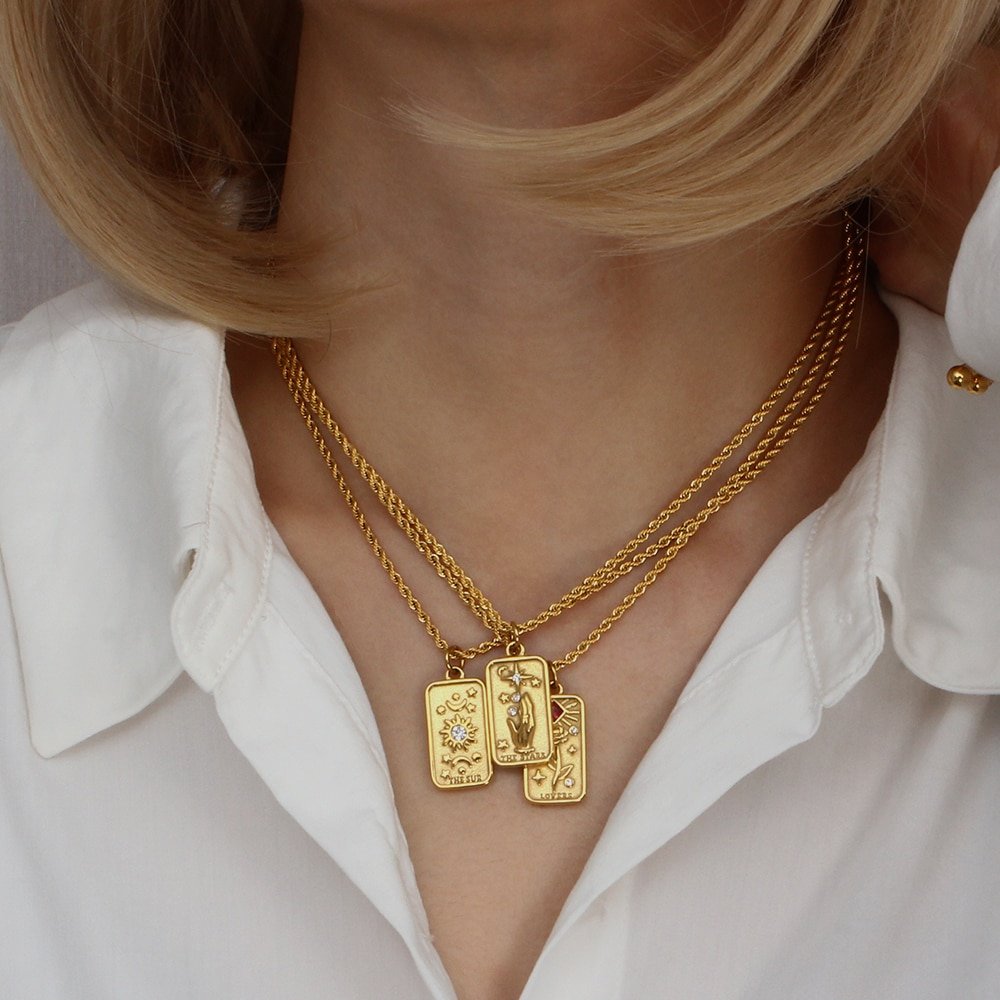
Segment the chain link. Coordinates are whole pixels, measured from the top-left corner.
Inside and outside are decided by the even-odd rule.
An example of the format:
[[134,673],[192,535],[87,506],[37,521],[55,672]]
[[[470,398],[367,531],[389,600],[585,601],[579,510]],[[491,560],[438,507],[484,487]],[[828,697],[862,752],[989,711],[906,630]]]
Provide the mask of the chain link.
[[[728,504],[764,471],[808,418],[826,392],[844,350],[857,305],[864,266],[864,250],[859,228],[845,213],[843,257],[820,316],[796,358],[760,406],[703,470],[634,537],[593,573],[536,616],[520,623],[507,621],[416,514],[374,468],[343,431],[309,379],[289,338],[272,338],[272,350],[296,404],[357,524],[388,576],[438,648],[445,652],[449,672],[462,669],[456,665],[509,644],[660,556],[628,594],[573,650],[551,664],[556,671],[577,662],[637,602],[709,518]],[[313,415],[326,429],[384,509],[432,567],[494,636],[474,646],[459,648],[449,644],[394,565],[360,507]],[[728,460],[734,456],[792,388],[801,374],[797,386],[758,442],[699,511],[649,544],[641,547],[703,489]]]

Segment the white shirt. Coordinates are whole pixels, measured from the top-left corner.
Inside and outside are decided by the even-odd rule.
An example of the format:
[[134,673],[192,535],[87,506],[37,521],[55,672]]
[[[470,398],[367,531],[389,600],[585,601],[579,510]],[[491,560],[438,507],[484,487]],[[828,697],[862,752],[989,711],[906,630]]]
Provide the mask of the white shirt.
[[[371,708],[339,633],[263,510],[229,386],[220,331],[141,305],[102,281],[70,291],[0,332],[0,548],[7,588],[0,587],[0,997],[16,1000],[301,1000],[454,996],[428,931]],[[835,495],[784,538],[735,605],[617,805],[525,988],[524,1000],[648,997],[687,1000],[992,1000],[1000,996],[1000,698],[1000,558],[1000,385],[980,398],[947,387],[944,373],[959,360],[1000,376],[1000,174],[965,235],[944,321],[905,299],[889,298],[902,338],[887,407],[862,459]]]

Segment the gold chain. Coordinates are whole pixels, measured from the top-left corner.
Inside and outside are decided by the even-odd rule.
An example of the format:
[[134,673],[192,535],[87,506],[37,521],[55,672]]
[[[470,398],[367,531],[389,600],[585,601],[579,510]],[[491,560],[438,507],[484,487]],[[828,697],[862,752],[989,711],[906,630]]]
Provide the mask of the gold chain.
[[[788,371],[759,409],[715,458],[684,491],[652,520],[649,525],[593,574],[539,616],[517,626],[517,632],[529,631],[601,589],[646,561],[669,544],[673,536],[666,536],[634,558],[626,559],[691,498],[734,453],[785,393],[822,336],[848,307],[853,268],[859,261],[855,255],[845,262],[845,273],[840,276],[813,333]],[[296,379],[302,377],[305,396],[313,412],[327,428],[378,499],[439,574],[462,596],[481,593],[434,536],[361,454],[342,430],[304,373],[289,341],[281,345],[290,366],[285,372],[292,371]],[[796,411],[802,396],[815,380],[834,338],[828,335],[803,382],[762,444],[771,443],[778,431]],[[481,609],[475,610],[486,626],[494,629],[505,624],[483,595]],[[759,446],[746,462],[757,458],[764,451]]]
[[[860,231],[849,218],[845,218],[845,252],[820,316],[802,349],[763,403],[691,483],[618,552],[582,582],[535,617],[516,624],[505,619],[427,527],[350,441],[308,378],[290,339],[272,338],[273,352],[292,396],[356,522],[384,570],[438,648],[445,652],[449,666],[458,669],[465,661],[516,640],[659,556],[657,560],[627,595],[573,650],[551,664],[556,671],[577,661],[634,605],[702,526],[760,475],[807,419],[825,393],[837,367],[857,305],[864,258]],[[386,511],[432,567],[495,636],[474,646],[462,649],[450,646],[394,565],[365,516],[312,414],[320,420]],[[748,439],[802,375],[797,387],[756,445],[699,512],[640,550],[641,546],[702,489]]]

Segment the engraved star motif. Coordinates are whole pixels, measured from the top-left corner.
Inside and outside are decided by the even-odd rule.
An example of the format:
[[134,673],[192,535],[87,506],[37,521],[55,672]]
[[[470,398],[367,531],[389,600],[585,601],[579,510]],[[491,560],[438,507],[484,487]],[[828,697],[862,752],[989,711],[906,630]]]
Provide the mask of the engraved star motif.
[[540,769],[535,769],[533,774],[531,780],[540,785],[542,783],[546,780],[545,776]]

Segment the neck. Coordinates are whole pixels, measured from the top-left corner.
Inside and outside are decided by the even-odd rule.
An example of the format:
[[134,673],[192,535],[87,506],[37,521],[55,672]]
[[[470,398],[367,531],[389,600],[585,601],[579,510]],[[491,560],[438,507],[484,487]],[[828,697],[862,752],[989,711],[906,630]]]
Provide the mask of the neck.
[[[491,536],[499,507],[514,488],[536,514],[557,503],[564,531],[593,537],[595,553],[634,529],[705,462],[766,395],[805,339],[821,307],[840,247],[837,224],[751,232],[691,250],[628,255],[607,238],[575,231],[485,183],[491,164],[484,154],[433,145],[400,127],[388,105],[414,99],[487,123],[530,127],[581,123],[614,114],[649,95],[660,67],[652,56],[647,24],[660,3],[639,2],[623,13],[619,0],[550,0],[546,3],[405,3],[397,0],[307,6],[302,38],[292,138],[279,225],[291,233],[352,232],[334,240],[315,274],[380,287],[352,299],[332,321],[331,344],[301,343],[301,357],[321,393],[364,451],[418,509],[441,509],[434,528],[459,543]],[[448,506],[438,492],[457,479],[476,483],[478,516]],[[568,482],[581,502],[567,505]]]

